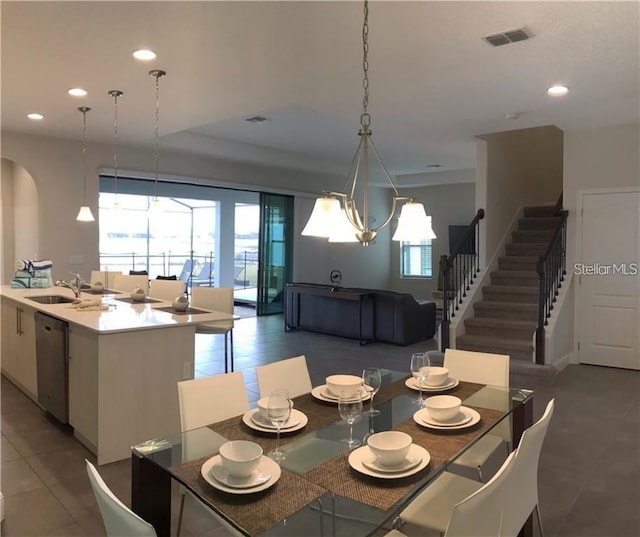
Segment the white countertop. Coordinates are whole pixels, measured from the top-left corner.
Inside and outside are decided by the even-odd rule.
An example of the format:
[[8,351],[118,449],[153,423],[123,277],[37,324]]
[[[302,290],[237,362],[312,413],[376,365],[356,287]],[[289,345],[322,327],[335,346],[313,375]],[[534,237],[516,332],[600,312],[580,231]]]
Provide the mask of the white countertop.
[[88,293],[81,293],[81,298],[102,299],[102,304],[108,305],[110,309],[103,311],[80,311],[70,307],[70,303],[52,304],[42,304],[28,299],[35,296],[61,295],[73,298],[73,293],[70,289],[63,287],[53,287],[41,289],[15,289],[5,285],[0,287],[0,295],[11,299],[25,306],[101,334],[182,326],[182,325],[221,321],[227,321],[239,318],[226,313],[213,311],[197,314],[183,314],[161,311],[157,309],[171,307],[171,302],[157,302],[149,304],[129,304],[116,298],[129,298],[129,293],[122,293],[114,295],[96,295]]

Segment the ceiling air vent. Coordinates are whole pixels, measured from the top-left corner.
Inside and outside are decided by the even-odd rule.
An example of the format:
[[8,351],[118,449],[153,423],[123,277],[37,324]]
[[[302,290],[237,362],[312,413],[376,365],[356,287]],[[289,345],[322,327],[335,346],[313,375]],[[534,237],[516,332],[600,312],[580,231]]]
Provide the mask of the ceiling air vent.
[[263,116],[254,116],[252,117],[246,118],[245,121],[251,123],[260,123],[268,121],[268,118],[267,118]]
[[530,35],[526,32],[524,28],[519,29],[511,30],[504,32],[487,36],[482,39],[490,44],[495,47],[529,39]]

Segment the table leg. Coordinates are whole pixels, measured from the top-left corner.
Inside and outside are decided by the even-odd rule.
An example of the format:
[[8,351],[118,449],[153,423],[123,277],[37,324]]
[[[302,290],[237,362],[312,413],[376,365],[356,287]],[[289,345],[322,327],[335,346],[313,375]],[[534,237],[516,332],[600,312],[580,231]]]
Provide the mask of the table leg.
[[132,453],[132,485],[131,500],[132,510],[139,516],[154,526],[158,537],[169,537],[171,524],[171,479],[168,473],[156,464],[145,458]]
[[[514,409],[513,418],[512,431],[513,449],[516,449],[525,430],[533,424],[533,396],[530,397],[524,402],[520,404]],[[531,513],[518,535],[518,537],[533,537],[533,513]]]

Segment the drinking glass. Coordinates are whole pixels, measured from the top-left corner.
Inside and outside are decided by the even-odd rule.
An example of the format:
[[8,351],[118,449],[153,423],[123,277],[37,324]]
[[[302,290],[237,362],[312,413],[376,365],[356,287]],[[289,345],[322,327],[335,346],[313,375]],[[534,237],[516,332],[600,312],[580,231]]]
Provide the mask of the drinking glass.
[[358,440],[353,438],[353,425],[360,417],[362,413],[362,401],[360,393],[351,393],[342,391],[339,396],[338,407],[340,416],[349,426],[349,438],[343,439],[341,441],[346,443],[351,448],[357,447],[362,443]]
[[378,392],[381,386],[381,373],[379,368],[365,368],[363,371],[362,376],[364,388],[370,396],[370,402],[369,409],[366,413],[372,416],[379,415],[380,411],[373,408],[373,402],[375,394]]
[[424,403],[422,396],[422,389],[428,375],[430,363],[430,360],[427,354],[423,353],[414,353],[411,357],[411,371],[419,389],[419,396],[414,403],[422,407]]
[[267,408],[268,417],[271,422],[276,428],[277,432],[275,449],[269,452],[267,455],[277,462],[284,460],[286,455],[279,447],[280,432],[281,428],[289,419],[292,405],[290,400],[288,391],[285,389],[274,389],[270,394],[268,399]]

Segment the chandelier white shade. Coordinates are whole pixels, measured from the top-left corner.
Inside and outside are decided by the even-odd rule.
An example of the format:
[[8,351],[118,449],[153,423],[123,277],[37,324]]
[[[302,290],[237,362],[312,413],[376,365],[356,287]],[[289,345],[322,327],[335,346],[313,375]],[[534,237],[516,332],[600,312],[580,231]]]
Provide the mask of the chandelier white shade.
[[[362,65],[364,76],[362,85],[364,89],[359,131],[360,141],[345,183],[341,192],[326,192],[317,200],[309,220],[301,235],[329,238],[329,242],[359,242],[363,245],[367,245],[375,239],[379,230],[387,225],[393,218],[399,201],[406,201],[399,220],[398,228],[392,240],[409,240],[401,237],[409,236],[409,226],[417,226],[411,232],[412,240],[425,240],[435,237],[429,221],[427,228],[426,212],[423,205],[412,198],[400,195],[371,138],[371,117],[367,110],[369,97],[368,58],[369,47],[368,42],[369,29],[368,24],[368,0],[364,0],[364,21],[362,30],[363,52],[363,60]],[[371,150],[393,192],[391,211],[383,222],[375,227],[370,227],[370,218],[368,202],[368,162]],[[360,193],[361,202],[359,210],[356,198],[356,192]],[[411,206],[405,211],[407,205]]]
[[77,221],[86,222],[91,222],[95,220],[91,210],[89,206],[84,205],[80,207],[80,209],[76,218]]
[[397,227],[391,240],[410,242],[418,242],[424,240],[429,240],[437,238],[431,226],[431,216],[426,215],[424,207],[421,203],[417,203],[413,201],[409,201],[403,205]]

